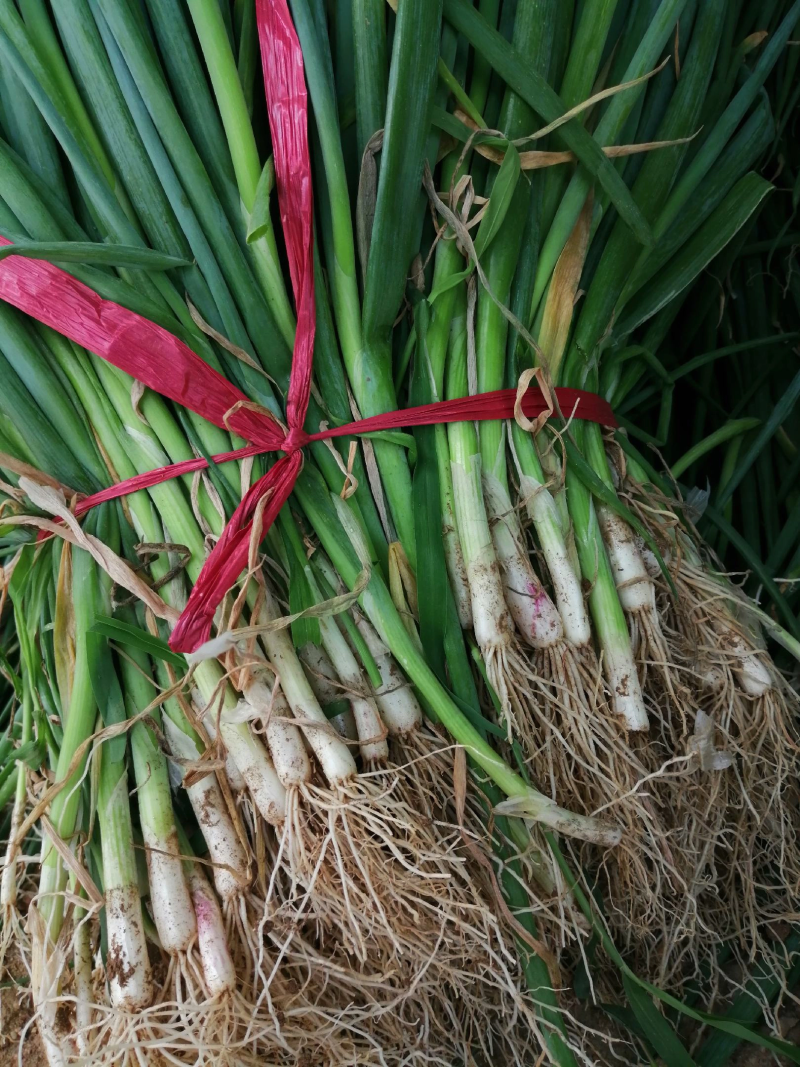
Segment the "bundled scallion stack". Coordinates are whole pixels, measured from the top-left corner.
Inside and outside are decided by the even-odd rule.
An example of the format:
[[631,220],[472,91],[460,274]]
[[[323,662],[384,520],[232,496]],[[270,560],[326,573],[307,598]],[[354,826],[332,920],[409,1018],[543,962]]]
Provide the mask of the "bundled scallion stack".
[[[312,442],[293,493],[269,531],[255,522],[247,568],[215,614],[213,638],[187,659],[167,643],[206,558],[242,498],[278,457],[260,454],[181,476],[73,515],[79,497],[166,465],[237,449],[242,438],[150,389],[37,319],[0,301],[0,499],[3,593],[19,650],[3,714],[2,800],[13,801],[2,884],[3,944],[26,960],[37,1030],[49,1063],[535,1063],[579,1064],[648,1054],[692,1063],[676,1028],[683,1015],[714,1025],[744,981],[773,1000],[792,964],[792,889],[800,876],[794,776],[797,701],[763,649],[756,610],[713,566],[664,478],[626,437],[561,408],[556,387],[573,386],[622,405],[643,377],[660,373],[657,352],[691,284],[752,217],[771,189],[756,169],[773,133],[764,83],[800,21],[800,2],[771,4],[769,35],[740,37],[748,5],[688,0],[443,0],[290,0],[308,88],[314,220],[316,336],[307,432],[402,408],[518,386],[542,389],[548,417],[441,424]],[[0,0],[0,233],[16,254],[51,261],[100,295],[165,328],[282,424],[296,327],[259,60],[267,0]],[[589,995],[609,1008],[600,1029],[573,1008]],[[740,1025],[734,1035],[800,1057],[777,1039]],[[717,1062],[712,1035],[695,1062]]]

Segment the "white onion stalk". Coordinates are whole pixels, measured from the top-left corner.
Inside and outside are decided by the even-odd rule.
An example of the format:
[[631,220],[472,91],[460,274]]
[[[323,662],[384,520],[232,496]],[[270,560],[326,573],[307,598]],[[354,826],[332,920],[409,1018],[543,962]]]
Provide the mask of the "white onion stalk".
[[446,566],[461,628],[466,630],[471,629],[473,625],[470,589],[464,558],[458,534],[452,477],[450,466],[446,426],[438,423],[435,428],[442,518],[442,536]]
[[[19,849],[16,839],[24,817],[27,805],[27,767],[23,760],[18,762],[15,772],[16,778],[14,797],[6,850],[0,878],[0,915],[2,919],[2,931],[0,935],[0,972],[2,970],[7,950],[12,941],[22,946],[26,940],[17,905],[17,865]],[[23,671],[22,726],[20,741],[22,745],[31,741],[33,734],[33,694],[28,672]]]
[[[675,682],[675,673],[671,666],[671,657],[668,644],[663,632],[656,602],[656,588],[646,561],[641,552],[634,532],[627,522],[608,506],[598,502],[596,512],[620,602],[628,620],[634,654],[640,665],[643,685],[647,678],[647,664],[653,663],[676,706],[684,702]],[[614,464],[609,461],[607,470],[611,480],[619,483],[619,476]]]
[[[246,659],[248,667],[240,673],[242,691],[246,702],[256,711],[257,715],[265,724],[265,734],[269,750],[278,778],[287,791],[312,780],[312,769],[301,731],[293,723],[291,710],[284,694],[277,684],[275,674],[269,667],[267,657],[259,645],[254,642],[248,648]],[[252,613],[258,601],[258,592],[255,583],[250,583],[247,592],[247,603]]]
[[[256,808],[265,820],[272,825],[279,825],[285,817],[286,805],[285,793],[265,746],[251,731],[246,721],[237,721],[236,711],[238,702],[235,692],[229,684],[220,685],[223,676],[220,664],[212,659],[204,659],[196,665],[195,678],[201,699],[199,705],[203,710],[204,727],[215,740],[218,721],[227,761],[231,760],[246,784]],[[234,774],[234,781],[238,784],[238,778]]]
[[471,592],[475,636],[482,649],[502,648],[510,644],[513,622],[505,601],[499,568],[484,505],[481,483],[481,460],[477,450],[465,456],[459,440],[460,435],[450,426],[451,458],[458,528]]
[[650,613],[656,617],[655,587],[638,547],[632,530],[625,521],[609,507],[598,502],[596,506],[597,517],[608,553],[621,604],[626,613]]
[[[524,714],[524,702],[519,699],[516,683],[525,672],[515,649],[514,623],[505,598],[502,577],[488,520],[482,485],[482,463],[478,438],[474,422],[449,423],[447,430],[450,455],[456,522],[471,594],[474,635],[480,647],[489,680],[499,699],[510,740],[515,714]],[[465,290],[460,289],[452,321],[447,369],[447,398],[460,397],[468,394],[467,348],[467,303]]]
[[392,737],[403,737],[418,729],[423,721],[423,713],[412,687],[401,671],[389,650],[365,616],[357,613],[356,624],[379,671],[383,684],[375,692],[376,698],[382,719]]
[[59,1019],[61,1003],[59,988],[68,965],[63,938],[53,943],[48,925],[33,902],[28,909],[27,923],[31,946],[31,993],[36,1012],[36,1024],[49,1067],[65,1067],[69,1063],[74,1063],[74,1050],[66,1039]]
[[[245,700],[257,713],[266,725],[265,734],[270,753],[278,778],[286,790],[310,782],[312,775],[311,765],[300,730],[293,724],[291,710],[283,693],[276,683],[275,675],[268,665],[267,657],[256,643],[248,649],[248,668],[242,672],[242,689]],[[252,609],[256,601],[256,592],[255,588],[248,592],[248,603]]]
[[484,468],[482,476],[483,493],[496,555],[500,566],[505,599],[518,631],[525,642],[535,649],[549,648],[561,641],[564,631],[560,614],[536,575],[526,549],[518,517],[505,484],[491,472]]
[[[246,685],[246,698],[267,722],[266,730],[276,767],[287,790],[287,815],[279,855],[281,863],[275,865],[268,896],[272,896],[278,883],[275,877],[280,866],[285,868],[291,879],[292,892],[283,894],[281,905],[292,904],[302,916],[309,908],[321,922],[338,926],[345,943],[363,956],[365,951],[363,935],[348,903],[348,898],[358,891],[353,883],[352,858],[346,854],[355,847],[348,836],[344,849],[340,843],[330,849],[330,841],[340,838],[335,825],[344,815],[352,788],[358,786],[351,775],[331,783],[329,788],[321,788],[314,783],[311,764],[303,742],[303,734],[292,722],[280,723],[277,718],[293,718],[293,708],[282,691],[274,687],[274,675],[266,666]],[[310,665],[308,677],[299,662],[295,660],[304,678],[290,681],[290,691],[303,709],[311,706],[305,687],[324,717],[322,707],[341,698],[341,690],[328,679],[337,677],[323,649],[309,644],[300,654]],[[332,735],[335,728],[325,717],[326,732]],[[314,735],[319,732],[312,725],[308,742],[311,748]],[[343,735],[337,731],[337,744],[344,747]],[[335,748],[325,746],[330,758],[336,754]],[[298,885],[303,892],[295,896]],[[284,655],[283,663],[292,662]]]
[[[399,738],[410,734],[421,726],[425,717],[411,685],[392,655],[387,644],[367,618],[357,609],[353,609],[354,620],[381,678],[381,684],[374,692],[381,718],[391,738]],[[316,557],[320,569],[331,588],[340,589],[340,580],[330,562],[321,552]],[[332,675],[322,668],[319,672],[322,676],[335,681],[335,672],[331,664]],[[316,658],[317,649],[310,645],[306,655]],[[358,656],[358,648],[348,639],[351,650]]]
[[555,500],[545,485],[530,475],[519,473],[520,494],[536,531],[538,541],[545,559],[567,642],[578,649],[589,645],[592,635],[588,613],[586,609],[580,575],[575,569],[564,535]]
[[621,719],[627,729],[633,732],[648,731],[649,721],[644,701],[628,632],[624,628],[614,632],[609,627],[609,632],[603,636],[602,649],[604,669],[611,694],[612,706],[616,715]]
[[726,625],[723,621],[714,619],[712,623],[714,629],[719,636],[721,650],[730,657],[732,667],[739,683],[745,694],[754,699],[764,696],[773,686],[773,680],[763,659],[733,626]]
[[[652,578],[658,578],[661,573],[661,569],[657,557],[647,545],[641,535],[636,534],[635,538],[635,542],[643,561],[648,574]],[[671,553],[666,547],[662,551],[662,557],[666,563],[670,563]]]
[[[273,668],[280,679],[282,689],[291,709],[321,766],[327,780],[331,786],[343,784],[356,775],[356,764],[347,747],[330,726],[299,661],[287,629],[263,633],[261,638]],[[259,617],[260,623],[268,623],[279,616],[269,591],[265,590],[266,598]]]
[[[132,727],[130,740],[137,790],[137,801],[146,854],[152,912],[162,946],[170,956],[187,953],[196,935],[194,915],[181,861],[166,760],[149,725],[142,720]],[[147,665],[146,659],[137,657],[137,662],[122,659],[121,668],[127,714],[132,718],[147,705],[152,694],[151,683],[143,672]],[[157,724],[161,726],[161,714],[154,708],[150,713]]]
[[189,861],[185,864],[186,874],[197,924],[197,945],[207,992],[211,999],[233,993],[236,988],[237,979],[235,966],[231,957],[227,939],[224,919],[216,897],[207,879],[197,864]]
[[146,943],[133,842],[125,760],[112,763],[108,760],[106,751],[101,749],[99,756],[101,761],[98,803],[98,818],[100,823],[108,947],[106,974],[113,1006],[129,1012],[140,1012],[152,1002],[153,985]]
[[654,580],[650,577],[644,560],[639,550],[632,530],[624,520],[608,507],[597,502],[597,515],[619,599],[628,621],[634,655],[641,665],[642,678],[646,680],[646,664],[651,661],[658,667],[661,677],[674,698],[679,699],[674,689],[668,646],[663,634],[656,604]]
[[298,649],[298,655],[305,666],[307,675],[310,683],[321,706],[326,709],[331,704],[339,703],[345,699],[341,686],[338,681],[335,669],[328,656],[321,646],[310,642]]
[[74,914],[73,953],[73,978],[75,1001],[75,1037],[80,1055],[86,1055],[88,1048],[87,1035],[92,1031],[94,1011],[93,1009],[94,999],[92,984],[93,967],[90,923],[86,918],[87,912],[82,908],[76,907]]
[[[213,867],[215,887],[224,904],[231,904],[243,893],[250,881],[247,856],[237,834],[214,773],[210,773],[184,786],[204,838]],[[168,714],[164,719],[165,734],[172,753],[176,758],[194,763],[199,762],[202,752],[199,742],[179,728]]]
[[[287,790],[310,781],[312,776],[311,764],[300,731],[293,723],[291,710],[283,693],[275,684],[275,676],[264,661],[264,667],[257,667],[258,675],[251,674],[243,689],[246,700],[266,723],[265,733],[275,769],[282,784]],[[260,651],[256,649],[253,653],[262,659]]]
[[344,702],[340,686],[333,666],[323,649],[309,642],[297,652],[306,668],[306,673],[313,690],[330,723],[345,741],[358,742],[358,734],[351,707],[347,704],[347,710],[331,716],[329,710],[330,705]]
[[521,711],[514,689],[510,662],[515,658],[514,641],[514,623],[506,602],[501,574],[487,517],[481,485],[481,462],[473,425],[461,423],[448,426],[457,522],[471,593],[474,633],[482,654],[489,679],[500,701],[510,740],[515,713]]
[[[225,752],[225,773],[231,790],[236,794],[241,794],[246,790],[247,784],[231,755],[230,752]],[[201,693],[195,686],[191,691],[192,702],[197,709],[203,707],[204,703]],[[216,736],[212,729],[208,736],[213,740]]]
[[589,501],[587,542],[599,546],[598,558],[593,562],[597,572],[592,591],[592,608],[603,658],[603,663],[614,712],[629,731],[635,732],[648,730],[649,722],[625,616],[620,603],[616,585],[603,546],[602,536],[594,504]]
[[202,710],[204,726],[212,738],[216,738],[216,731],[218,726],[222,741],[245,781],[256,808],[267,823],[276,826],[281,825],[286,815],[286,791],[278,776],[274,765],[264,745],[251,731],[247,722],[231,721],[240,709],[230,689],[226,688],[222,698],[223,705],[220,711],[217,701]]
[[[377,705],[363,674],[362,669],[334,618],[328,616],[319,619],[322,644],[343,686],[343,691],[350,704],[358,733],[360,754],[366,765],[385,764],[389,754],[385,728],[381,720]],[[307,569],[307,574],[313,591],[320,596],[312,575]]]
[[[719,592],[724,591],[727,584],[726,577],[708,570],[690,537],[681,536],[681,547],[690,567],[699,572],[701,582],[706,587],[709,594],[714,596],[718,612],[714,613],[710,621],[715,632],[718,636],[721,650],[729,655],[736,678],[746,695],[754,699],[764,696],[775,685],[764,659],[743,635],[735,617],[735,604],[738,598],[733,594],[718,600]],[[711,668],[714,672],[719,673],[719,668]]]
[[17,906],[17,856],[19,849],[15,840],[24,817],[27,804],[26,781],[26,765],[21,760],[16,769],[16,786],[6,851],[0,879],[0,912],[2,916],[2,932],[0,932],[0,968],[2,968],[9,945],[25,937]]
[[187,952],[196,934],[196,928],[188,888],[183,874],[172,806],[166,762],[164,757],[144,723],[137,723],[131,733],[131,744],[137,787],[137,801],[146,853],[152,912],[162,946],[171,955]]
[[548,480],[550,493],[555,505],[555,514],[558,520],[569,560],[574,573],[578,578],[582,574],[569,510],[561,460],[552,443],[547,447],[542,447],[543,443],[537,442],[537,452],[542,469]]
[[[601,651],[613,712],[628,731],[647,731],[649,722],[628,627],[628,620],[622,606],[593,496],[569,466],[567,472],[570,513],[574,522],[583,577],[590,583],[589,600],[597,642]],[[607,468],[605,452],[596,448],[599,454],[593,457],[593,465],[610,487],[611,475]],[[650,581],[640,560],[641,574]]]

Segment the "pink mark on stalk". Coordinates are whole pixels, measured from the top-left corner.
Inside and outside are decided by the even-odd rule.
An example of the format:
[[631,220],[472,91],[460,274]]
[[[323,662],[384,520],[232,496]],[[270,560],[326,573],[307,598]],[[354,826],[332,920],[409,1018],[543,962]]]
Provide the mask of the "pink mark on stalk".
[[539,618],[543,614],[542,605],[548,601],[548,595],[542,586],[537,583],[527,582],[527,590],[532,600],[535,613]]
[[204,892],[201,891],[192,893],[192,901],[194,906],[198,927],[208,928],[213,926],[215,922],[215,910],[213,902],[209,900]]

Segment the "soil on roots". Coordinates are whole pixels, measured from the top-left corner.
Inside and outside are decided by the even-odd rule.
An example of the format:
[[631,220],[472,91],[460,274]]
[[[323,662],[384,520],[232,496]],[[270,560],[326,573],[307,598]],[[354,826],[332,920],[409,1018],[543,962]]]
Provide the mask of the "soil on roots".
[[774,684],[756,699],[745,694],[740,677],[742,663],[719,633],[733,627],[748,647],[756,647],[732,614],[730,594],[707,566],[686,530],[675,536],[679,521],[666,500],[634,488],[629,497],[666,557],[678,595],[674,595],[663,578],[656,578],[658,635],[634,628],[651,726],[647,736],[624,739],[643,774],[636,796],[659,820],[648,834],[662,851],[661,873],[635,902],[624,889],[623,862],[611,853],[594,861],[600,875],[606,915],[617,943],[641,974],[676,991],[703,968],[710,1000],[726,997],[733,987],[716,959],[720,944],[725,942],[746,976],[757,956],[771,960],[776,929],[795,912],[792,894],[800,881],[799,800],[795,771],[800,750],[797,728],[800,701],[765,653],[758,653]]
[[[535,1062],[541,1050],[534,1001],[524,988],[517,946],[493,894],[486,868],[477,857],[487,835],[484,812],[468,788],[462,827],[454,822],[453,749],[426,724],[415,736],[393,745],[392,754],[398,765],[366,773],[334,799],[329,790],[317,794],[314,820],[330,832],[325,848],[332,856],[317,865],[317,882],[305,887],[311,904],[288,921],[296,900],[279,900],[276,892],[287,885],[276,880],[263,912],[276,918],[254,924],[265,940],[264,956],[273,959],[319,1015],[321,1027],[330,1025],[381,1050],[382,1063],[414,1063],[416,1055],[430,1063],[453,1064],[473,1048],[472,1061]],[[329,880],[323,891],[348,906],[334,917],[326,903],[328,922],[322,923],[313,899],[322,877]],[[546,942],[561,940],[558,909],[553,917],[533,898],[530,907],[542,917],[539,935]]]
[[[634,950],[643,939],[656,938],[669,928],[676,903],[686,891],[686,864],[671,845],[673,827],[670,813],[659,800],[655,776],[668,772],[669,748],[638,733],[626,734],[614,718],[602,686],[600,666],[588,649],[577,663],[574,658],[562,687],[552,686],[547,703],[541,703],[527,721],[526,735],[522,738],[528,771],[534,784],[562,806],[584,815],[603,816],[622,828],[621,842],[613,848],[600,850],[594,845],[571,843],[581,865],[595,873],[609,923],[617,940]],[[569,676],[581,673],[580,685],[570,692]]]
[[[301,954],[305,952],[306,983],[315,983],[314,1004],[321,1020],[343,1032],[366,1037],[379,1048],[386,1063],[415,1063],[493,1062],[524,1063],[535,1062],[540,1050],[536,1033],[536,1017],[532,1000],[523,992],[516,958],[488,954],[468,961],[449,958],[446,944],[441,940],[425,946],[430,966],[372,958],[362,963],[330,942],[323,950],[297,937],[289,952],[292,967],[302,985]],[[473,1053],[464,1060],[466,1049]]]

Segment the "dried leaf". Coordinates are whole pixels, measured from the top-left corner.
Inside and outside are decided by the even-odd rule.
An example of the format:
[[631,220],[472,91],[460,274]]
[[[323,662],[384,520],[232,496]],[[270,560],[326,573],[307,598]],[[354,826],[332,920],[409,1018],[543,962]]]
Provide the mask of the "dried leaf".
[[131,386],[131,406],[136,416],[144,425],[149,426],[147,419],[141,411],[139,406],[145,392],[146,388],[145,384],[137,379],[133,379]]
[[62,520],[62,524],[34,516],[16,516],[8,519],[6,523],[17,525],[31,525],[60,537],[89,552],[96,561],[115,583],[126,589],[145,603],[157,617],[163,619],[173,625],[178,621],[179,613],[163,601],[131,568],[124,560],[95,537],[84,532],[74,515],[70,511],[61,492],[39,484],[26,477],[20,477],[20,484],[31,501],[42,510],[57,516]]
[[573,317],[575,301],[589,243],[594,195],[590,192],[569,238],[560,255],[553,273],[543,313],[539,342],[544,364],[552,381],[557,379],[559,367],[565,350]]
[[[554,406],[552,396],[546,374],[543,367],[526,368],[521,374],[518,382],[514,408],[514,419],[523,430],[537,434],[554,411]],[[525,416],[522,410],[523,400],[531,381],[535,377],[547,405],[547,409],[541,413],[532,421]]]
[[61,707],[66,717],[71,703],[71,693],[75,664],[75,623],[72,593],[72,568],[71,545],[66,541],[62,547],[56,591],[56,598],[53,629],[56,678]]
[[241,347],[236,345],[216,330],[205,321],[196,307],[187,298],[187,305],[192,319],[199,329],[232,355],[268,379],[281,392],[277,382],[263,368],[254,358]]

